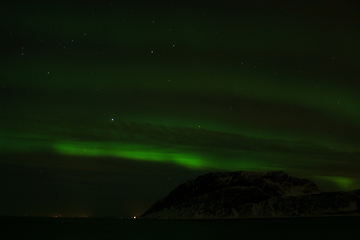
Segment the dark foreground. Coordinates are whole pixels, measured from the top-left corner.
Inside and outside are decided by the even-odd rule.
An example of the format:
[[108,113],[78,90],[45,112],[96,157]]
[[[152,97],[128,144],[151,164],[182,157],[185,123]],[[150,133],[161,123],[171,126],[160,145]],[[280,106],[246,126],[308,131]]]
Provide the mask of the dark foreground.
[[5,218],[0,218],[0,239],[16,239],[20,237],[23,239],[85,239],[89,240],[96,239],[204,239],[270,239],[304,239],[308,238],[329,239],[357,239],[360,232],[360,217],[305,218],[261,219],[225,220],[132,220],[110,219],[79,219],[63,218],[59,219],[49,218]]

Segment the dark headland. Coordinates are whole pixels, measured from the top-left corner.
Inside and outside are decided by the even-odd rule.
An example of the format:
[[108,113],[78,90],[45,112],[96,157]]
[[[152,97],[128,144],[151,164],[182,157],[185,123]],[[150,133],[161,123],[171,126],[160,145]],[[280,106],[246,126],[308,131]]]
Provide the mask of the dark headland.
[[346,216],[360,216],[359,210],[360,202],[360,189],[347,192],[323,192],[311,181],[290,176],[282,171],[255,172],[247,171],[238,171],[236,172],[219,172],[211,173],[200,176],[193,180],[183,183],[175,189],[166,197],[157,201],[150,209],[140,217],[144,219],[225,219],[248,218],[289,217]]

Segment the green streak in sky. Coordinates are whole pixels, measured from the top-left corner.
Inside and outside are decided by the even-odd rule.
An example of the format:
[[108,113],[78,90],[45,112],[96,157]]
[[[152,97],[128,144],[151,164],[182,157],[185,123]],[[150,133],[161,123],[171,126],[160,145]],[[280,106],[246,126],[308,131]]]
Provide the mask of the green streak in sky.
[[204,161],[195,154],[191,152],[180,153],[172,148],[165,147],[161,149],[156,148],[152,146],[136,144],[107,143],[93,143],[65,142],[61,142],[54,145],[55,150],[61,154],[68,155],[73,155],[91,157],[115,157],[136,160],[144,161],[167,162],[172,162],[184,166],[191,168],[198,168],[204,166]]
[[[208,169],[212,171],[236,171],[241,170],[256,171],[277,170],[290,171],[296,169],[308,169],[307,165],[313,165],[313,167],[322,166],[326,163],[329,164],[331,160],[325,155],[324,159],[317,158],[315,150],[314,156],[304,153],[296,151],[296,146],[293,145],[295,153],[291,153],[292,145],[286,145],[288,148],[270,149],[265,143],[263,150],[258,149],[246,150],[247,144],[243,150],[240,143],[238,149],[224,146],[215,147],[204,146],[177,144],[170,141],[156,142],[157,141],[146,143],[146,139],[138,135],[139,141],[133,142],[121,140],[117,141],[93,141],[76,139],[56,138],[49,135],[34,134],[14,133],[0,136],[0,153],[22,154],[37,153],[56,153],[65,156],[75,156],[84,157],[84,165],[87,158],[101,159],[105,157],[109,157],[120,164],[123,160],[132,161],[141,161],[165,163],[173,164],[191,169]],[[336,184],[341,190],[351,190],[358,187],[354,178],[342,176],[318,176],[317,178],[326,182]],[[219,137],[222,135],[215,135],[212,137]]]
[[[297,106],[327,115],[328,117],[359,126],[360,118],[360,111],[358,107],[360,99],[356,89],[340,85],[338,79],[330,79],[328,84],[321,76],[317,77],[297,76],[296,80],[288,80],[295,78],[292,72],[274,75],[272,71],[258,66],[259,70],[255,71],[245,64],[228,69],[203,63],[201,67],[195,68],[191,67],[191,63],[178,62],[173,64],[181,66],[181,70],[167,70],[163,61],[155,60],[154,66],[150,68],[148,64],[137,64],[133,67],[127,67],[119,70],[116,64],[122,65],[116,62],[103,67],[90,58],[86,64],[81,64],[82,59],[73,60],[65,58],[60,61],[56,60],[45,63],[36,58],[24,65],[11,63],[19,68],[14,69],[9,63],[8,68],[15,71],[2,73],[12,81],[5,84],[11,87],[25,86],[46,90],[49,86],[48,82],[51,82],[51,87],[61,88],[65,86],[74,89],[83,88],[84,82],[77,79],[87,79],[86,85],[94,95],[98,88],[101,93],[110,89],[117,89],[121,92],[129,92],[135,90],[154,91],[162,93],[187,94],[199,94],[204,96],[231,97],[236,101],[242,98],[264,102],[292,106]],[[88,68],[89,63],[97,74],[89,73]],[[108,86],[104,89],[99,88],[99,81],[103,82],[102,86]],[[63,62],[75,62],[64,67]],[[49,69],[50,74],[47,73],[44,69]],[[213,72],[209,72],[209,68],[213,68]],[[33,81],[28,81],[29,75]],[[119,80],[122,84],[119,90]],[[58,66],[63,66],[60,70]],[[220,80],[222,84],[219,87]]]
[[340,187],[342,189],[347,191],[350,190],[354,189],[355,183],[353,179],[348,177],[332,176],[318,176],[317,178],[334,183]]
[[108,143],[92,142],[66,142],[62,141],[54,144],[55,151],[61,154],[66,155],[93,157],[107,157],[122,158],[132,160],[142,161],[165,162],[178,164],[178,165],[192,169],[205,168],[210,168],[228,170],[279,170],[279,168],[269,167],[262,163],[248,156],[238,158],[240,151],[228,151],[227,156],[222,156],[222,160],[218,159],[224,154],[223,150],[216,152],[212,150],[197,148],[198,149],[191,148],[168,146],[147,145],[139,144]]
[[264,152],[218,148],[187,146],[175,144],[159,143],[150,144],[138,143],[110,142],[108,141],[96,142],[73,140],[62,140],[45,135],[27,134],[13,134],[15,135],[0,136],[0,153],[22,154],[39,153],[57,153],[62,155],[86,157],[96,158],[109,157],[121,160],[128,160],[158,162],[170,163],[185,167],[192,169],[198,169],[205,168],[228,171],[247,170],[285,170],[282,166],[269,162],[269,158],[279,157],[277,153],[265,153],[266,157],[264,156]]
[[45,149],[50,149],[51,147],[51,143],[53,139],[50,137],[45,135],[35,134],[29,134],[13,133],[9,135],[0,135],[0,152],[28,152],[41,151]]

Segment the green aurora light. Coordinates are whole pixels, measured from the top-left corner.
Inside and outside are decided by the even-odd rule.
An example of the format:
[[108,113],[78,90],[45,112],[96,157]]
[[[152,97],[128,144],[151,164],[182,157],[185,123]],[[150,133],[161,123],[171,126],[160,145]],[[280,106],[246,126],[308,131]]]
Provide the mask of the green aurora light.
[[[10,196],[7,203],[17,209],[24,205],[18,199],[32,199],[36,210],[39,201],[53,196],[58,207],[65,201],[62,196],[81,196],[78,205],[73,202],[75,210],[90,201],[89,210],[104,200],[103,194],[132,203],[137,196],[139,187],[162,186],[158,195],[142,190],[147,200],[162,195],[179,183],[209,171],[266,170],[282,170],[292,175],[318,181],[330,190],[351,190],[360,188],[359,168],[360,150],[360,87],[359,83],[360,39],[358,12],[340,3],[339,8],[328,7],[319,12],[317,7],[292,7],[282,3],[272,7],[270,3],[250,6],[246,3],[225,1],[220,4],[212,1],[183,2],[175,7],[168,3],[146,5],[112,1],[80,3],[59,1],[56,5],[44,0],[40,4],[7,2],[0,10],[1,26],[0,121],[0,165],[3,169],[4,194]],[[48,201],[41,204],[51,209],[54,202]],[[134,173],[138,176],[135,182],[131,177]],[[22,216],[26,208],[16,212]],[[109,206],[120,206],[117,202]]]

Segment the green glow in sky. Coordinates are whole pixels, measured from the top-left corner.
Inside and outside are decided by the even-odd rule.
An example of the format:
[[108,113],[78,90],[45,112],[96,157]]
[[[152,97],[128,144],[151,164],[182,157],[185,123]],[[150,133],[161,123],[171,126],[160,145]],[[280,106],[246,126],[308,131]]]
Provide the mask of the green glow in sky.
[[62,154],[71,155],[95,157],[115,157],[143,161],[170,162],[191,168],[198,168],[204,166],[205,162],[194,153],[184,151],[179,153],[178,150],[173,149],[165,147],[163,149],[159,149],[154,146],[150,146],[137,144],[130,144],[108,143],[87,143],[69,142],[64,143],[58,143],[54,145],[55,150]]
[[[185,180],[193,174],[208,171],[267,170],[281,170],[316,179],[338,189],[353,189],[359,186],[360,132],[360,85],[358,12],[339,2],[339,8],[324,2],[322,11],[318,11],[318,4],[286,4],[277,0],[275,5],[243,1],[182,1],[175,6],[170,0],[160,4],[117,1],[57,2],[41,1],[37,4],[9,1],[0,8],[2,36],[0,40],[0,166],[7,167],[9,183],[16,176],[31,179],[35,190],[43,182],[41,168],[48,168],[48,177],[56,176],[64,182],[59,191],[70,197],[68,182],[90,186],[98,186],[91,177],[75,180],[79,171],[86,175],[93,175],[106,186],[120,184],[127,172],[139,173],[143,182],[152,173],[161,183],[163,175],[156,171],[163,167],[166,175],[171,168]],[[99,172],[93,173],[108,159],[119,173],[111,182]],[[17,186],[20,194],[33,188],[13,182],[6,189]],[[135,196],[134,188],[128,191]],[[13,204],[15,210],[21,204]],[[73,173],[73,179],[66,179]],[[39,195],[38,199],[47,199]]]
[[317,178],[334,183],[340,187],[341,189],[346,191],[354,189],[355,185],[355,180],[349,177],[333,176],[318,176]]
[[[71,155],[91,157],[111,157],[139,161],[166,162],[175,164],[193,169],[200,168],[219,169],[231,171],[238,170],[280,170],[280,167],[269,167],[263,162],[256,160],[256,156],[251,157],[252,154],[246,153],[245,154],[240,151],[229,151],[225,156],[223,151],[215,152],[211,150],[198,148],[196,149],[192,148],[168,146],[143,145],[139,144],[104,143],[99,142],[61,142],[54,144],[54,148],[58,153],[66,155]],[[221,161],[218,160],[222,157]]]

